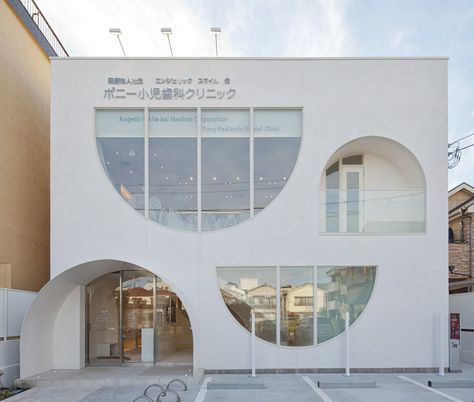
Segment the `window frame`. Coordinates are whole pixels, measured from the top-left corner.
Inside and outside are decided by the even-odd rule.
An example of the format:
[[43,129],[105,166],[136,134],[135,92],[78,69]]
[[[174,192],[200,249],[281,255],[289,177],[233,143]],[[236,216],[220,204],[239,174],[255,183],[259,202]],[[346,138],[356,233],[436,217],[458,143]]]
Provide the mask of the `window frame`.
[[[132,208],[141,217],[161,227],[179,232],[196,234],[217,232],[234,228],[253,220],[257,215],[261,215],[287,187],[299,162],[304,139],[304,108],[300,106],[272,106],[266,107],[256,106],[234,106],[230,107],[194,106],[175,107],[169,106],[159,107],[146,105],[138,107],[118,106],[96,106],[92,108],[92,134],[96,157],[103,174],[111,189],[121,201],[131,208],[130,204],[116,191],[101,160],[97,144],[96,119],[97,111],[109,110],[114,111],[126,110],[143,111],[144,117],[144,215]],[[149,157],[149,111],[165,111],[180,111],[189,110],[197,112],[197,218],[197,227],[195,231],[189,231],[178,228],[163,225],[149,218],[150,198],[149,190],[150,186]],[[237,110],[249,112],[249,161],[250,165],[249,176],[250,187],[249,191],[250,203],[249,217],[245,220],[234,225],[210,230],[202,230],[202,180],[201,176],[202,170],[202,138],[207,138],[202,133],[202,110]],[[260,110],[294,110],[300,112],[300,142],[293,168],[280,192],[256,215],[254,211],[254,112]]]

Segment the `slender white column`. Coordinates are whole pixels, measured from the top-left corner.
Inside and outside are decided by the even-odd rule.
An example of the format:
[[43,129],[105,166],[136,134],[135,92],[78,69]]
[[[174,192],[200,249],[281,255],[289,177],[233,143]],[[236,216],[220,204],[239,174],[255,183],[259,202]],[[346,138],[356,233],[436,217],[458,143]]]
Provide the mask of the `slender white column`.
[[254,217],[254,133],[253,129],[254,123],[253,124],[254,118],[254,110],[252,107],[250,110],[250,139],[249,138],[250,144],[249,148],[250,154],[250,161],[249,159],[250,166],[249,173],[250,195],[250,217]]
[[146,218],[150,217],[149,216],[149,109],[145,107],[144,114],[144,120],[145,118],[144,125],[145,129],[144,136],[144,164],[145,162],[144,171],[144,206],[145,210],[144,213]]
[[276,345],[280,345],[281,341],[281,335],[280,337],[281,327],[281,303],[280,296],[281,292],[280,277],[280,266],[277,266],[276,271],[276,309],[275,313],[276,325]]
[[255,352],[255,313],[252,309],[251,318],[251,375],[250,377],[254,378],[256,377],[256,373]]
[[445,365],[444,360],[444,334],[445,330],[443,320],[443,316],[441,312],[440,312],[438,316],[439,329],[440,345],[440,363],[438,375],[443,376],[445,375],[444,368]]
[[201,185],[202,187],[201,168],[201,112],[202,114],[201,108],[198,108],[197,113],[197,118],[198,122],[197,127],[197,176],[196,180],[197,184],[197,226],[197,231],[201,233],[202,223],[202,203],[201,199],[202,193]]
[[349,335],[350,337],[349,330],[349,312],[346,312],[345,315],[345,374],[343,375],[348,376],[347,377],[351,375],[350,372],[350,360],[349,339]]

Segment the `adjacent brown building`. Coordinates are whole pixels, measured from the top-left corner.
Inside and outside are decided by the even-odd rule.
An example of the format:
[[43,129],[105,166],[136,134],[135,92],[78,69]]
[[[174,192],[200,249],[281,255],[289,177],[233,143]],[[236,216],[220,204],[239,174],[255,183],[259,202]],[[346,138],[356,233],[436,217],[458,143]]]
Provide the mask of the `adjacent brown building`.
[[67,54],[34,1],[8,0],[0,0],[0,86],[2,90],[0,100],[0,287],[37,291],[49,280],[50,266],[50,210],[49,127],[50,97],[50,57]]

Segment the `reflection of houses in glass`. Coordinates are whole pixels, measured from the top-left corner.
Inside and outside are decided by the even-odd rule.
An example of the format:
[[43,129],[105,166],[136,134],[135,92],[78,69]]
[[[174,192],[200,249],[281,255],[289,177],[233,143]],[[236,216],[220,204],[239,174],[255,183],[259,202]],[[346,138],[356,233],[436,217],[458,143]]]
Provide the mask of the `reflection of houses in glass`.
[[276,338],[276,287],[265,283],[259,284],[259,279],[255,278],[240,278],[238,286],[235,282],[225,282],[221,284],[221,291],[225,302],[229,310],[239,323],[247,329],[251,330],[251,311],[255,311],[256,327],[256,334],[261,338],[269,341],[274,342]]
[[[276,268],[246,268],[218,268],[219,286],[226,306],[237,321],[250,332],[251,326],[251,310],[256,314],[256,335],[260,338],[277,344],[277,290],[279,290],[280,311],[279,320],[279,344],[286,346],[306,346],[324,342],[340,334],[344,329],[345,313],[349,311],[351,324],[355,321],[367,305],[374,286],[376,266],[317,266],[317,281],[314,280],[312,267],[280,267],[279,283],[277,279]],[[317,341],[313,338],[317,332]],[[254,277],[250,276],[254,270]]]
[[325,270],[325,276],[324,281],[319,278],[318,287],[326,293],[321,304],[318,303],[318,321],[321,317],[321,325],[330,325],[332,330],[336,333],[342,332],[344,324],[345,313],[349,311],[351,323],[355,321],[364,309],[371,295],[375,278],[375,267],[328,267],[323,270]]
[[[301,286],[295,287],[289,286],[281,289],[281,307],[283,316],[302,315],[312,314],[313,310],[313,283],[308,283]],[[325,291],[318,289],[317,292],[317,305],[324,303]]]

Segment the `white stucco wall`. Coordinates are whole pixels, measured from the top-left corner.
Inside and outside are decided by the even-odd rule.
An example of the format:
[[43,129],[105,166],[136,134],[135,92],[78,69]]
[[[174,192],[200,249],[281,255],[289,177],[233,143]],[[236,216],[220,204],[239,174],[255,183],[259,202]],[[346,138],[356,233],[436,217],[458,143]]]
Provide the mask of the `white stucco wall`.
[[[71,338],[71,348],[78,356],[65,356],[62,347],[50,344],[70,332],[63,327],[82,315],[73,305],[78,299],[76,286],[94,278],[94,264],[72,274],[64,271],[89,261],[112,259],[130,262],[153,272],[170,283],[186,306],[193,326],[195,367],[209,369],[237,369],[250,367],[250,336],[232,317],[224,305],[217,287],[216,266],[247,266],[376,265],[378,269],[376,284],[370,303],[351,331],[353,366],[362,368],[435,367],[439,362],[439,348],[434,330],[438,311],[447,317],[447,180],[446,157],[447,125],[447,59],[69,59],[52,61],[51,224],[52,283],[38,298],[43,308],[30,310],[22,336],[22,375],[32,374],[43,368],[80,367],[82,338]],[[94,107],[303,107],[303,136],[300,154],[291,178],[276,200],[250,221],[235,227],[211,233],[182,233],[147,221],[127,205],[113,189],[99,161],[94,134]],[[418,160],[425,173],[427,230],[423,235],[325,235],[319,233],[320,177],[329,158],[345,143],[363,136],[387,137],[405,146]],[[134,99],[109,101],[103,97],[108,77],[142,77],[149,83],[159,76],[229,76],[237,93],[234,98],[223,102],[212,100],[151,101]],[[339,336],[321,345],[302,348],[280,347],[257,340],[257,365],[261,368],[343,367],[343,337]],[[53,285],[56,277],[62,282],[62,271],[69,280],[59,291]],[[44,326],[32,337],[33,323],[40,323]],[[64,292],[54,302],[47,299],[56,292]],[[64,304],[48,310],[43,309],[49,303]],[[66,308],[75,312],[71,317],[65,313]]]
[[72,369],[84,367],[85,361],[85,344],[84,340],[85,332],[85,287],[79,284],[67,297],[61,307],[57,314],[53,331],[53,342],[54,346],[53,361],[53,366],[68,369]]

